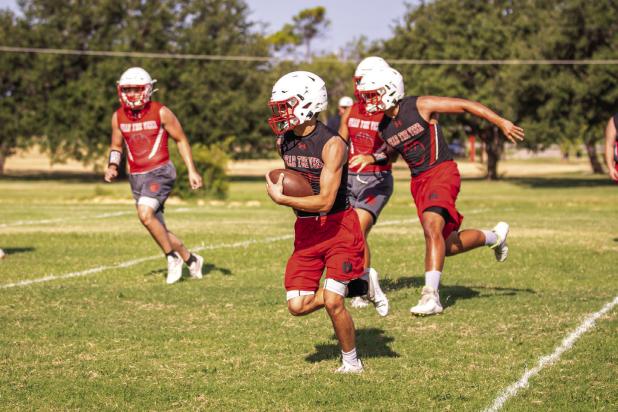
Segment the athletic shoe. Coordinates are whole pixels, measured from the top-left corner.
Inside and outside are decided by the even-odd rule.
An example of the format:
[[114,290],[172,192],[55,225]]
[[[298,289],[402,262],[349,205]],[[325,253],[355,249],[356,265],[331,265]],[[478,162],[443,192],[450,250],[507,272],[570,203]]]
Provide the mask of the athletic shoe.
[[376,270],[370,267],[368,278],[369,278],[368,283],[368,292],[367,299],[372,302],[378,314],[383,317],[387,315],[389,310],[389,302],[386,296],[383,292],[380,287],[378,278],[378,274]]
[[191,277],[199,279],[202,279],[203,275],[202,274],[202,269],[204,261],[203,257],[199,255],[195,254],[194,255],[197,261],[195,261],[189,266],[189,270]]
[[182,270],[183,262],[181,258],[175,253],[175,257],[169,256],[167,258],[168,268],[168,272],[166,280],[167,284],[172,284],[176,282],[181,279],[182,275]]
[[413,315],[422,316],[427,316],[441,313],[444,310],[440,302],[438,291],[429,286],[423,286],[421,298],[416,306],[412,307],[410,311]]
[[362,363],[360,359],[358,359],[358,365],[352,365],[344,361],[342,361],[342,365],[336,370],[336,373],[349,374],[358,374],[363,372],[364,371]]
[[508,223],[504,222],[500,222],[491,230],[497,235],[497,240],[495,244],[489,247],[494,250],[496,260],[499,262],[503,262],[507,259],[509,250],[506,242],[509,231],[509,227]]
[[351,307],[359,309],[364,308],[365,308],[369,305],[369,301],[363,296],[357,296],[353,298],[352,297],[351,304],[350,302]]

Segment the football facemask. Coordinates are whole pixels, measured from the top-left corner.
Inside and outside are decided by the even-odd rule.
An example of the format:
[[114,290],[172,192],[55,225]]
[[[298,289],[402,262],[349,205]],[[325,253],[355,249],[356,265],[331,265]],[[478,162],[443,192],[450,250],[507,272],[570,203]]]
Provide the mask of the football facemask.
[[272,116],[268,120],[269,125],[275,134],[279,136],[292,129],[300,124],[300,120],[295,116],[294,111],[299,102],[295,96],[282,101],[274,101],[268,102],[272,112]]

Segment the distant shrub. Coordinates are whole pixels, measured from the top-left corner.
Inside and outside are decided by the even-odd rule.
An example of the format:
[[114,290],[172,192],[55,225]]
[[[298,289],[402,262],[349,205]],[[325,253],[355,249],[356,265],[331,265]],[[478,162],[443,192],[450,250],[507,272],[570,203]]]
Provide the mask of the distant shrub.
[[195,191],[191,189],[188,177],[188,172],[185,164],[177,150],[172,147],[170,151],[173,162],[177,170],[177,179],[172,194],[184,199],[203,197],[210,197],[220,199],[224,199],[228,193],[228,180],[225,172],[227,167],[228,157],[224,150],[220,147],[216,145],[207,146],[200,144],[196,144],[192,146],[193,158],[198,172],[202,174],[204,185],[203,189]]

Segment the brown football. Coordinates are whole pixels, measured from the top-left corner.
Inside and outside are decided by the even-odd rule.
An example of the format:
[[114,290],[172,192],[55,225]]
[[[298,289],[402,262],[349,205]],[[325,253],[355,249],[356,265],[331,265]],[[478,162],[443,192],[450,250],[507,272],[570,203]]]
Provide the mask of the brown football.
[[288,169],[274,169],[269,172],[269,177],[272,182],[276,183],[278,180],[281,173],[284,173],[283,188],[283,194],[288,196],[301,197],[309,196],[313,195],[313,191],[308,181],[302,175],[302,174],[296,171]]

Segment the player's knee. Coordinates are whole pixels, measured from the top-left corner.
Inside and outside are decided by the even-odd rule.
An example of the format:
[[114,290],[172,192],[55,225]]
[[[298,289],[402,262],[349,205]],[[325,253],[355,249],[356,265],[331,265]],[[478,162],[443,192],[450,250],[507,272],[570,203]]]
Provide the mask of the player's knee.
[[423,222],[423,232],[426,239],[431,240],[439,239],[442,235],[442,228],[439,222],[429,221],[431,222]]
[[445,243],[445,256],[451,256],[455,255],[459,253],[463,250],[463,245],[458,232],[452,232],[446,240]]
[[345,309],[344,300],[343,296],[335,294],[328,294],[328,297],[325,293],[325,299],[324,303],[326,311],[332,316],[340,313]]
[[304,305],[302,300],[298,300],[294,299],[289,301],[288,302],[288,309],[289,313],[293,316],[302,316],[305,314],[304,309]]
[[146,207],[142,207],[138,209],[138,217],[141,222],[144,226],[149,226],[152,222],[154,218],[154,212],[153,210]]

